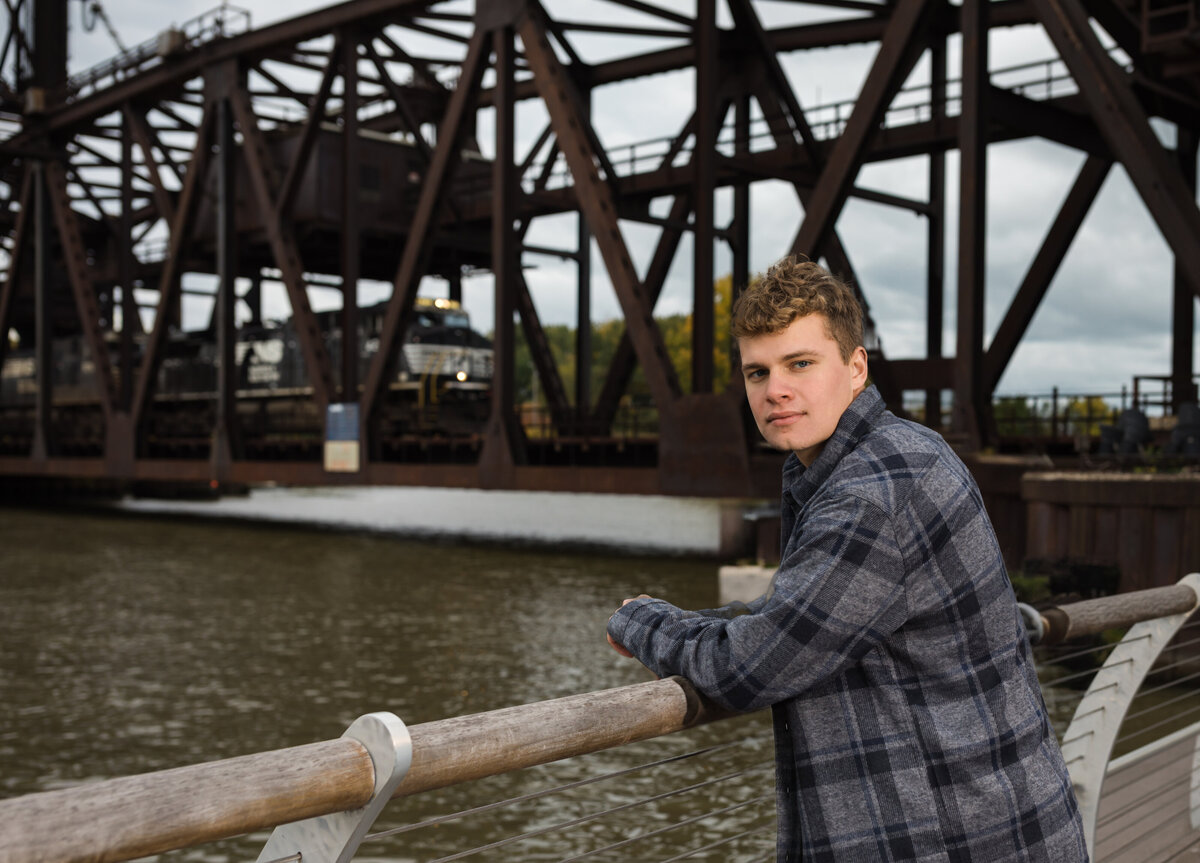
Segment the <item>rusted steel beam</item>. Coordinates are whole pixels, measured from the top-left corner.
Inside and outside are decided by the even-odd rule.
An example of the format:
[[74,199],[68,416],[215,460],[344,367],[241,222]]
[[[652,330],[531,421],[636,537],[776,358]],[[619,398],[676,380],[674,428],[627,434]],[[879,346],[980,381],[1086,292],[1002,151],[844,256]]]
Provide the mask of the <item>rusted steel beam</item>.
[[[886,16],[877,15],[852,18],[837,21],[778,28],[769,31],[771,54],[878,42],[883,36],[889,20]],[[690,68],[695,66],[695,47],[689,44],[592,65],[588,71],[589,84],[593,87]],[[1028,0],[1003,0],[995,3],[991,15],[994,26],[1018,26],[1037,22]],[[948,35],[959,32],[959,7],[946,4],[934,10],[937,31]],[[525,81],[517,89],[518,101],[537,97],[535,82]],[[479,105],[491,105],[491,90],[483,90]]]
[[1111,162],[1095,157],[1089,157],[1081,168],[1079,174],[993,337],[983,361],[983,386],[989,395],[993,392],[1034,316],[1068,250],[1110,170]]
[[[795,151],[795,134],[799,134],[808,163],[818,176],[826,167],[826,144],[817,139],[770,42],[769,37],[749,0],[735,0],[730,7],[741,38],[748,41],[743,56],[751,58],[762,67],[763,79],[754,85],[754,91],[777,147],[783,153]],[[873,341],[877,328],[871,315],[870,306],[850,259],[834,227],[829,233],[824,254],[832,270],[851,285],[863,308],[867,341]],[[813,193],[812,184],[789,178],[805,212],[809,210]],[[880,382],[887,378],[885,366],[887,361],[880,350],[873,361]],[[885,398],[898,406],[899,393],[884,392]]]
[[[310,160],[314,144],[325,116],[326,106],[333,84],[339,73],[339,65],[331,60],[323,72],[321,82],[309,105],[309,112],[304,124],[294,156],[287,169],[276,199],[273,217],[277,220],[284,218],[289,214]],[[342,50],[339,38],[334,39],[333,57],[340,56]]]
[[863,162],[863,156],[870,139],[877,131],[884,112],[920,55],[923,45],[920,35],[928,24],[928,0],[901,0],[894,6],[875,59],[859,94],[845,129],[830,152],[828,162],[823,169],[807,206],[803,223],[791,246],[792,254],[805,254],[814,259],[823,254],[826,239],[832,230],[855,177]]
[[401,116],[407,129],[413,138],[413,142],[427,164],[432,156],[432,150],[421,131],[421,123],[409,105],[409,101],[402,89],[391,77],[383,60],[374,46],[372,40],[368,39],[362,43],[363,49],[375,67],[382,83],[389,96],[395,104],[397,113]]
[[55,450],[52,431],[51,414],[53,395],[53,325],[51,259],[49,248],[53,219],[46,177],[46,162],[35,162],[32,168],[34,181],[33,282],[35,313],[35,365],[37,372],[37,385],[31,457],[35,462],[45,462]]
[[1195,295],[1200,297],[1200,244],[1195,241],[1200,234],[1200,210],[1178,167],[1164,149],[1132,91],[1127,77],[1105,51],[1089,22],[1086,10],[1077,0],[1031,0],[1047,33],[1078,85],[1096,123],[1116,158],[1121,162],[1174,254]]
[[218,287],[213,313],[217,352],[217,383],[215,425],[212,431],[211,459],[215,478],[222,482],[227,475],[230,464],[240,455],[236,395],[237,384],[235,307],[236,303],[236,280],[238,273],[238,242],[236,222],[237,168],[233,110],[227,99],[220,99],[216,106],[216,173],[217,177],[216,224]]
[[146,99],[156,101],[177,92],[186,81],[203,76],[207,68],[233,59],[252,65],[261,59],[302,42],[323,36],[351,23],[377,27],[421,13],[429,4],[428,0],[353,0],[232,37],[216,40],[180,57],[171,58],[137,75],[118,81],[90,96],[46,111],[47,130],[67,132],[116,110],[124,103]]
[[140,320],[133,292],[133,277],[135,262],[133,247],[134,240],[133,185],[133,132],[130,124],[122,114],[121,152],[121,205],[116,253],[118,257],[117,274],[122,296],[121,307],[122,323],[118,357],[119,377],[116,408],[126,414],[131,403],[134,368],[134,335],[140,328]]
[[[1172,332],[1171,389],[1172,409],[1176,414],[1183,404],[1197,401],[1197,385],[1193,379],[1196,290],[1188,285],[1187,276],[1176,263],[1174,267],[1174,284],[1172,308]],[[1200,152],[1200,133],[1196,128],[1177,127],[1176,157],[1185,181],[1194,194],[1197,187],[1197,159]]]
[[95,288],[90,277],[86,249],[78,226],[77,217],[70,205],[64,163],[57,161],[45,163],[45,179],[47,191],[60,241],[63,247],[63,257],[83,333],[94,363],[97,389],[106,419],[114,413],[117,398],[108,350],[100,324],[100,314]]
[[987,395],[983,370],[986,257],[986,212],[989,72],[988,67],[988,0],[965,0],[962,12],[963,41],[962,50],[962,108],[959,128],[960,184],[958,257],[954,419],[955,430],[966,435],[976,450],[988,440],[988,419],[981,403]]
[[546,105],[560,145],[573,175],[580,204],[598,243],[655,404],[663,411],[679,396],[680,388],[675,373],[618,226],[615,196],[609,182],[600,178],[595,167],[598,156],[591,143],[595,133],[587,134],[590,124],[580,115],[578,94],[548,43],[544,25],[534,14],[526,14],[517,25],[535,80]]
[[716,140],[723,122],[724,112],[718,113],[719,65],[715,0],[697,0],[694,37],[697,53],[695,84],[696,143],[691,164],[693,175],[691,196],[693,209],[693,299],[691,353],[691,393],[712,393],[714,374],[714,245]]
[[[622,333],[612,358],[592,415],[592,426],[601,429],[611,428],[621,397],[625,392],[636,367],[637,355],[627,328]],[[673,261],[683,234],[682,228],[667,226],[661,233],[643,284],[645,301],[649,303],[651,313],[664,285],[666,276]],[[691,200],[685,192],[674,198],[668,221],[677,224],[684,222],[691,211]]]
[[163,184],[158,161],[154,153],[155,145],[155,136],[144,114],[128,104],[122,107],[122,115],[134,140],[142,153],[143,162],[147,169],[152,187],[152,194],[160,217],[169,225],[173,222],[175,205],[170,194]]
[[777,146],[782,147],[786,141],[794,146],[795,140],[786,123],[790,120],[813,164],[824,165],[823,144],[816,138],[797,97],[780,63],[769,33],[763,26],[750,0],[731,0],[729,6],[735,25],[734,36],[743,42],[743,57],[750,58],[762,68],[765,75],[764,86],[778,103],[769,107],[765,104],[761,107],[770,124]]
[[254,194],[276,263],[280,270],[290,303],[293,323],[301,349],[314,400],[323,416],[333,397],[334,385],[330,359],[320,329],[308,298],[302,259],[290,221],[277,216],[272,189],[275,173],[267,145],[243,85],[244,81],[231,64],[224,67],[217,86],[220,93],[229,101],[243,137],[242,149]]
[[[926,230],[926,255],[927,261],[926,284],[926,359],[937,360],[943,356],[943,343],[945,290],[946,162],[944,151],[932,150],[929,154],[928,196],[929,202]],[[934,33],[930,46],[930,85],[931,119],[936,123],[946,118],[947,73],[947,47],[945,37]],[[941,427],[941,388],[931,381],[925,383],[924,424],[935,430]]]
[[13,235],[14,241],[9,257],[7,277],[0,287],[0,332],[4,337],[0,338],[0,365],[2,365],[8,348],[9,313],[20,282],[20,272],[26,261],[27,234],[29,229],[29,214],[33,199],[33,177],[31,171],[27,168],[23,170],[17,198],[18,206]]
[[[488,42],[487,33],[477,31],[469,46],[457,87],[452,93],[446,114],[440,126],[437,144],[420,193],[379,336],[379,348],[371,363],[361,394],[360,421],[364,436],[368,436],[375,403],[392,368],[403,324],[411,310],[435,232],[435,216],[443,201],[453,167],[460,159],[460,148],[464,132],[468,125],[467,114],[471,109],[487,60]],[[363,451],[368,454],[372,451],[364,439]]]
[[493,368],[490,416],[480,457],[480,482],[485,487],[503,487],[511,484],[511,468],[526,461],[524,433],[516,415],[517,403],[515,388],[515,333],[513,316],[518,307],[520,248],[524,232],[514,230],[517,199],[520,193],[515,166],[514,33],[511,26],[499,26],[492,32],[497,98],[495,108],[495,156],[492,166],[492,222],[491,245],[494,292]]
[[574,419],[571,405],[551,347],[541,322],[523,273],[518,267],[515,272],[516,294],[515,298],[516,308],[535,369],[555,427],[561,435],[571,433]]
[[159,281],[159,297],[155,312],[153,328],[147,337],[130,412],[131,429],[138,430],[155,384],[171,320],[178,309],[181,297],[180,277],[184,258],[190,243],[196,211],[203,193],[203,187],[211,157],[212,130],[215,123],[213,105],[207,104],[197,133],[194,149],[170,226],[169,244]]
[[340,315],[341,331],[341,365],[340,398],[342,402],[357,402],[359,382],[359,318],[357,293],[361,269],[360,166],[361,150],[359,112],[360,108],[358,63],[359,57],[358,38],[352,28],[341,32],[340,52],[334,55],[340,65],[343,82],[343,94],[341,134],[342,213],[341,242],[342,311]]
[[989,114],[989,140],[1000,140],[1000,127],[1008,130],[1006,137],[1041,137],[1093,156],[1111,159],[1112,154],[1098,128],[1077,96],[1053,100],[1035,100],[1003,88],[989,85],[987,91]]

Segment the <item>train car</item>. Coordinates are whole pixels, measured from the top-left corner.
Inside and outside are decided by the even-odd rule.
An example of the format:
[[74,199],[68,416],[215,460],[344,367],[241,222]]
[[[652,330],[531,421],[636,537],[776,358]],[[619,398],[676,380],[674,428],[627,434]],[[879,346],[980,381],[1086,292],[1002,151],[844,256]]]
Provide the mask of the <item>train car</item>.
[[[481,431],[489,410],[493,364],[492,342],[472,328],[467,312],[455,300],[419,298],[400,346],[386,394],[378,404],[391,436],[471,435]],[[235,351],[238,417],[247,454],[256,457],[299,457],[310,454],[323,438],[323,419],[316,410],[296,330],[290,319],[239,328]],[[217,389],[217,347],[214,333],[202,331],[169,336],[146,420],[149,454],[168,456],[199,456],[209,447]],[[73,453],[103,448],[103,434],[90,351],[80,335],[55,339],[53,353],[53,391],[56,417],[55,439]],[[19,451],[26,434],[14,433],[30,422],[37,389],[36,366],[32,348],[10,348],[0,372],[0,451]],[[360,384],[377,352],[387,303],[359,309]],[[338,310],[317,314],[336,380],[340,375],[341,328]],[[112,337],[112,360],[116,368],[117,336]],[[89,408],[98,416],[83,422]]]

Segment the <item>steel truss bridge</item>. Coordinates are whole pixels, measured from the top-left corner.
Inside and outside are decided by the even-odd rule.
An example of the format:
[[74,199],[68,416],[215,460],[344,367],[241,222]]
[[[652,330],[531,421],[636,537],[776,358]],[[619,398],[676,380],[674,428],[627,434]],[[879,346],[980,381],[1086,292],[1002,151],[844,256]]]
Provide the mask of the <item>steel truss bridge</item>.
[[[758,451],[738,383],[715,392],[714,248],[729,248],[735,291],[750,279],[751,188],[769,179],[792,187],[804,215],[788,252],[822,259],[860,289],[870,317],[871,283],[859,278],[836,227],[849,198],[857,197],[908,210],[924,220],[928,256],[925,357],[893,357],[869,337],[873,376],[891,405],[908,389],[926,392],[926,416],[940,417],[943,393],[954,395],[950,434],[970,448],[995,441],[990,399],[1109,171],[1123,167],[1175,257],[1172,377],[1175,401],[1192,400],[1194,309],[1200,282],[1200,219],[1195,192],[1200,103],[1200,14],[1195,3],[1164,0],[963,0],[834,0],[787,3],[805,22],[779,26],[757,0],[592,0],[603,14],[582,17],[573,2],[355,0],[255,30],[229,6],[165,32],[83,74],[67,75],[67,0],[7,0],[8,28],[0,61],[0,239],[6,258],[0,297],[0,357],[34,345],[29,399],[0,402],[0,476],[152,482],[387,483],[737,496],[775,493],[778,458]],[[473,435],[431,434],[388,409],[397,345],[413,315],[421,278],[440,275],[454,298],[472,269],[495,274],[494,373],[486,420]],[[988,145],[1032,136],[1054,141],[1087,156],[992,339],[984,345]],[[236,355],[239,303],[257,317],[263,277],[283,283],[308,384],[282,425],[266,426],[239,395]],[[670,134],[633,146],[611,147],[591,105],[603,88],[683,70],[694,78],[692,111]],[[214,275],[215,390],[198,412],[156,391],[191,272]],[[573,262],[578,326],[573,381],[563,379],[525,277],[528,258],[549,253]],[[834,106],[805,106],[784,69],[790,55],[861,44],[874,52],[856,99]],[[690,387],[682,386],[652,312],[682,245],[690,246],[694,288]],[[330,283],[352,298],[364,278],[392,283],[372,360],[361,368],[357,303],[342,302],[340,344],[331,351],[309,292]],[[598,392],[592,392],[591,287],[594,275],[611,281],[626,328]],[[1001,72],[989,59],[989,30],[1040,27],[1058,55],[1046,64]],[[856,184],[866,165],[906,157],[928,159],[928,194],[916,200]],[[531,353],[550,422],[535,434],[521,422],[514,380],[517,320]],[[56,385],[52,344],[74,337],[94,383],[82,399]],[[656,432],[649,437],[623,432],[619,411],[636,368],[643,374]],[[349,468],[331,469],[323,455],[331,407],[356,411]],[[527,238],[538,219],[577,213],[573,247],[546,249]],[[659,233],[647,266],[636,267],[621,224],[644,224]],[[603,35],[623,39],[628,52],[596,63],[583,60],[579,44]],[[545,127],[519,147],[514,117],[528,102],[539,103]],[[944,296],[956,295],[954,355],[943,355]],[[946,205],[947,151],[958,151],[958,208]],[[957,272],[947,273],[944,235],[957,224]],[[718,225],[717,190],[732,196],[732,219]],[[1151,119],[1175,126],[1174,149],[1161,144]],[[925,83],[906,87],[916,65],[928,61]],[[950,45],[962,46],[959,69],[950,70]],[[592,243],[605,272],[592,273]]]

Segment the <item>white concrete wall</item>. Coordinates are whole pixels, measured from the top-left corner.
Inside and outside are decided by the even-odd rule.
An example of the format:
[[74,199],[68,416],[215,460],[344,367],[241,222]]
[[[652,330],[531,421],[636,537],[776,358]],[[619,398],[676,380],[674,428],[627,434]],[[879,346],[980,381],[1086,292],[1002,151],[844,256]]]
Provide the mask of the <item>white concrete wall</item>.
[[463,536],[471,538],[573,543],[652,551],[720,556],[736,554],[744,521],[741,513],[762,502],[661,496],[582,494],[401,487],[325,487],[317,488],[256,488],[246,496],[232,496],[209,502],[128,498],[118,505],[123,510],[300,523],[411,534]]

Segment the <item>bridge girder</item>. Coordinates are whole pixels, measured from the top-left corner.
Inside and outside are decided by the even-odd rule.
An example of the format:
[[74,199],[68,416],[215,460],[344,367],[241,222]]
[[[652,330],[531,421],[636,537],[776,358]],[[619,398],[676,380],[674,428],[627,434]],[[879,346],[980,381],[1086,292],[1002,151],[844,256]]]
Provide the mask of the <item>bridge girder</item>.
[[[101,431],[90,450],[62,440],[63,408],[51,374],[41,372],[26,434],[17,418],[15,448],[0,455],[0,473],[149,479],[407,481],[439,470],[427,444],[388,448],[411,431],[384,416],[388,382],[423,276],[440,275],[455,285],[466,267],[494,272],[496,363],[490,420],[474,448],[474,470],[446,466],[445,484],[613,490],[614,477],[637,491],[733,495],[771,493],[758,479],[764,459],[744,418],[738,383],[714,392],[713,247],[729,244],[738,287],[748,283],[753,184],[780,179],[792,187],[805,215],[788,251],[820,258],[853,282],[865,304],[875,380],[897,409],[904,390],[924,390],[929,414],[949,389],[956,407],[948,432],[975,449],[995,441],[989,401],[1113,164],[1124,168],[1177,259],[1172,391],[1177,401],[1194,399],[1191,310],[1200,287],[1200,217],[1194,189],[1200,74],[1194,20],[1163,28],[1137,0],[1007,0],[1000,2],[794,3],[815,15],[811,22],[770,27],[755,0],[700,0],[693,16],[656,2],[597,0],[611,14],[583,21],[565,1],[493,0],[466,14],[460,4],[411,0],[353,0],[255,31],[233,32],[228,20],[200,18],[66,81],[47,69],[65,61],[54,37],[22,30],[24,1],[9,4],[9,32],[0,61],[0,223],[9,266],[0,287],[0,329],[39,347],[37,366],[48,369],[47,336],[82,336],[99,370],[94,396]],[[151,452],[147,420],[172,329],[180,324],[184,273],[216,274],[221,286],[212,318],[226,368],[233,360],[235,284],[265,274],[285,285],[318,428],[330,404],[355,404],[361,421],[359,471],[324,475],[317,465],[244,453],[234,374],[221,374],[209,444],[194,449],[187,464]],[[1084,153],[1087,159],[989,345],[982,325],[989,144],[1040,136]],[[884,356],[869,303],[873,285],[860,278],[837,230],[845,203],[855,197],[912,211],[928,224],[927,351],[924,357]],[[526,257],[548,251],[527,240],[536,219],[576,213],[575,246],[550,250],[576,262],[580,333],[589,319],[592,241],[622,309],[625,331],[592,401],[590,340],[576,342],[574,403],[525,276]],[[593,94],[608,86],[694,69],[694,110],[656,144],[614,149],[591,107]],[[792,53],[854,45],[878,46],[848,114],[829,122],[822,106],[804,106],[783,64]],[[377,351],[359,383],[356,339],[344,338],[334,358],[311,306],[310,293],[322,273],[342,280],[343,332],[354,332],[360,279],[391,282]],[[1040,91],[999,81],[988,61],[988,32],[1012,26],[1039,27],[1056,48],[1061,72]],[[690,235],[695,275],[688,387],[669,355],[653,311],[684,239]],[[657,419],[657,449],[640,460],[620,461],[614,422],[638,368]],[[549,431],[526,435],[512,383],[516,314],[551,416]],[[929,159],[929,195],[913,200],[856,184],[865,165],[914,155]],[[940,235],[948,223],[943,159],[946,151],[960,152],[957,278],[947,286]],[[661,230],[646,267],[637,268],[621,225],[636,222]],[[511,119],[523,101],[539,105],[545,127],[522,154]],[[598,35],[628,39],[631,53],[588,63],[579,44]],[[955,355],[941,353],[942,298],[950,288],[958,295]],[[964,46],[958,96],[949,95],[945,56],[951,38]],[[914,66],[933,57],[920,106],[902,100]],[[1182,160],[1161,143],[1150,118],[1176,124]],[[734,220],[718,226],[714,195],[735,189]],[[496,138],[479,147],[489,119]]]

